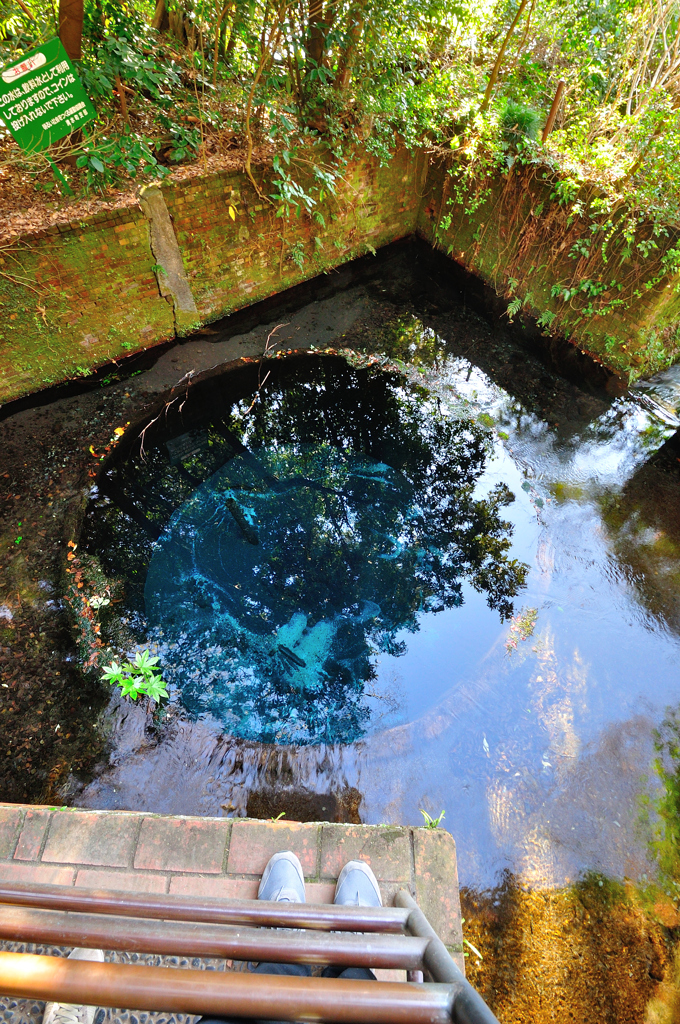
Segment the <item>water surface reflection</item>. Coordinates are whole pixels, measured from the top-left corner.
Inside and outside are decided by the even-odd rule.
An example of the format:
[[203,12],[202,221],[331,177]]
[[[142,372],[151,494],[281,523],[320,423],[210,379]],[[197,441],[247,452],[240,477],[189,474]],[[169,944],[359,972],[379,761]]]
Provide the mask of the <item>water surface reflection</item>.
[[[458,576],[460,600],[418,616],[418,628],[394,629],[392,649],[372,649],[371,670],[376,693],[398,696],[387,721],[353,742],[271,746],[228,737],[213,713],[190,722],[177,706],[169,711],[160,738],[150,739],[141,709],[129,709],[113,718],[115,760],[77,798],[82,805],[208,814],[245,813],[253,793],[328,794],[341,806],[344,792],[361,793],[361,820],[420,823],[420,807],[435,813],[446,807],[445,823],[458,841],[461,882],[491,884],[507,866],[535,884],[558,884],[587,867],[636,878],[650,871],[638,800],[655,782],[645,780],[653,755],[653,728],[678,698],[680,641],[678,637],[680,477],[665,444],[674,432],[672,379],[657,382],[665,406],[654,402],[654,385],[613,400],[572,389],[557,422],[550,408],[527,407],[467,359],[443,332],[422,330],[410,320],[389,355],[404,359],[407,380],[417,372],[424,398],[445,422],[459,422],[462,415],[489,431],[491,448],[473,482],[469,501],[483,501],[503,487],[516,498],[503,509],[509,560],[530,566],[524,590],[514,589],[514,614],[536,609],[534,633],[508,651],[509,627],[469,576]],[[380,463],[401,472],[381,444]],[[139,540],[145,566],[151,555],[151,541]],[[159,531],[170,521],[171,509],[158,512]],[[313,397],[307,396],[311,419],[316,414]],[[358,437],[362,429],[360,407],[355,418]],[[187,499],[197,485],[185,482]]]

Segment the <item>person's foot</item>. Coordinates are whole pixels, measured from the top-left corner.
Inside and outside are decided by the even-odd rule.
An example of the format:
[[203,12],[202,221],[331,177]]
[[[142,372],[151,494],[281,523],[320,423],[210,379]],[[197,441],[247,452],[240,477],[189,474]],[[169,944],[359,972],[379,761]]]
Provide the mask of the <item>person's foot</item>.
[[362,861],[350,861],[343,868],[337,881],[334,904],[350,906],[383,906],[379,887],[376,877],[368,864]]
[[290,850],[274,854],[266,866],[262,876],[258,892],[258,899],[284,902],[299,903],[306,903],[304,877],[300,861]]
[[[48,1002],[45,1006],[42,1024],[92,1024],[97,1010],[97,1006],[52,1002]],[[104,962],[104,951],[97,949],[74,948],[69,955],[69,959],[86,960],[100,962]]]

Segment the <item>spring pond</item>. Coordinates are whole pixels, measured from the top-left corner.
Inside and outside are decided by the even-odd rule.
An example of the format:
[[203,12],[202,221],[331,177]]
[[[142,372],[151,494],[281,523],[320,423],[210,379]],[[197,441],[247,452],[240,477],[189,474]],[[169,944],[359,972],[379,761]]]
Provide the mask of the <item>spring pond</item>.
[[304,815],[370,822],[421,823],[421,808],[443,820],[457,840],[461,882],[483,887],[509,867],[529,884],[558,884],[589,868],[638,879],[651,872],[641,804],[660,787],[652,769],[654,731],[680,696],[680,477],[673,437],[679,424],[680,376],[673,370],[614,399],[601,387],[567,382],[505,336],[477,359],[463,338],[479,334],[468,313],[437,316],[401,306],[388,317],[374,296],[343,340],[347,354],[300,354],[237,366],[186,387],[140,432],[122,444],[92,490],[81,536],[82,549],[97,555],[119,598],[102,617],[106,637],[122,650],[153,650],[171,693],[153,740],[141,709],[114,707],[110,733],[115,755],[75,797],[79,805],[197,814]]

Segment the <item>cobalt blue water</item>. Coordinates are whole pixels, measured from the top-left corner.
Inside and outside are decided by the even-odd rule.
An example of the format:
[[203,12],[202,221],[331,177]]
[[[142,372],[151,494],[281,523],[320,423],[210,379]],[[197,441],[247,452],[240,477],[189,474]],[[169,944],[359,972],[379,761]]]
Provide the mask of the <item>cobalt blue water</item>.
[[[144,590],[145,611],[166,681],[179,689],[183,706],[193,716],[211,714],[233,735],[269,743],[351,743],[387,719],[373,710],[378,664],[403,659],[412,638],[445,611],[460,608],[465,581],[482,594],[500,622],[512,612],[512,598],[523,586],[526,567],[506,555],[511,529],[500,512],[515,499],[502,481],[472,497],[492,450],[491,433],[472,419],[449,415],[398,376],[328,367],[317,371],[317,380],[332,390],[351,384],[361,389],[370,406],[363,415],[382,415],[385,429],[379,443],[380,459],[332,444],[320,433],[317,443],[295,442],[295,421],[286,425],[292,441],[248,448],[230,458],[175,511],[153,549]],[[404,710],[388,686],[382,696],[392,709],[391,721],[399,721]]]

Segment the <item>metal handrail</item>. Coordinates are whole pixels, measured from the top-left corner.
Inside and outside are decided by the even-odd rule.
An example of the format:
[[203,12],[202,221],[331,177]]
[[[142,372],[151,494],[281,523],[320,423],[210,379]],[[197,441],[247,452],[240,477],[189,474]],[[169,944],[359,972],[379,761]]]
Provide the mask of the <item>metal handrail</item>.
[[421,968],[427,939],[404,935],[330,933],[311,931],[295,932],[190,922],[150,921],[137,918],[8,907],[3,907],[0,916],[0,938],[65,946],[83,946],[121,951],[187,955],[206,957],[214,956],[244,960],[379,967],[396,967],[413,970]]
[[418,1024],[450,1024],[451,987],[446,985],[422,985],[338,979],[285,977],[261,974],[225,973],[91,962],[28,954],[0,953],[0,991],[15,997],[63,1001],[68,1003],[127,1008],[133,1010],[158,1010],[225,1017],[246,1017],[295,1021],[301,1019],[341,1023],[372,1024],[392,1024],[396,1021]]
[[330,1022],[418,1022],[468,1024],[498,1024],[497,1019],[463,974],[415,901],[405,889],[396,893],[394,908],[352,908],[330,905],[267,903],[263,901],[190,899],[0,882],[0,937],[61,945],[146,952],[229,957],[233,959],[349,966],[396,967],[426,972],[432,983],[379,983],[342,979],[286,977],[258,974],[256,985],[251,974],[183,971],[0,952],[0,991],[13,996],[150,1010],[286,1020],[312,1019]]
[[435,982],[447,983],[455,987],[452,1008],[452,1019],[458,1024],[498,1024],[495,1016],[479,994],[467,980],[453,960],[444,944],[432,927],[423,912],[412,897],[405,890],[399,890],[395,897],[395,904],[410,911],[407,926],[411,934],[426,938],[428,942],[423,959],[424,965]]
[[408,917],[408,911],[394,907],[369,908],[338,906],[330,904],[293,904],[256,900],[172,896],[93,889],[69,886],[28,883],[11,883],[0,880],[0,903],[48,909],[98,913],[154,919],[276,927],[280,926],[328,931],[351,931],[403,933]]

